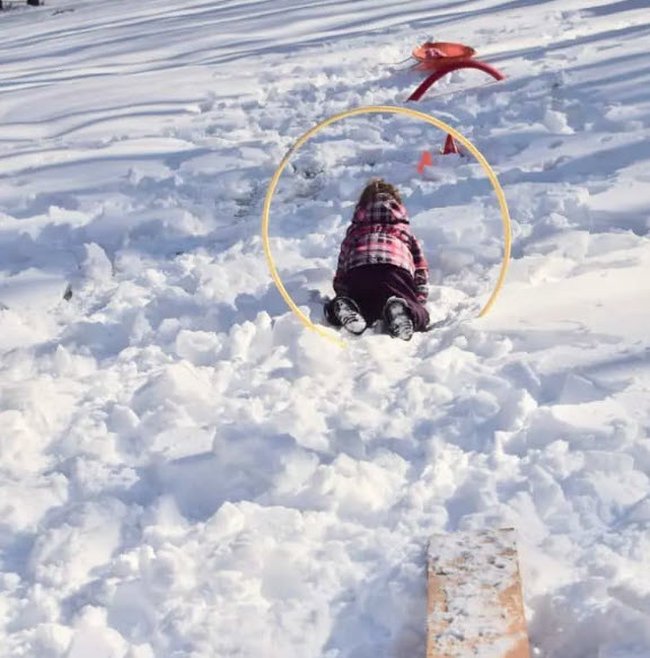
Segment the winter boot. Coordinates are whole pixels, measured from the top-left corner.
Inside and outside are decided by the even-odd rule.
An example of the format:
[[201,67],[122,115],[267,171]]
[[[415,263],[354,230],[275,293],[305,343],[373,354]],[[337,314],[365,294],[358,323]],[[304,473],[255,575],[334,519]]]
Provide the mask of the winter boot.
[[336,297],[331,304],[331,311],[335,319],[341,326],[354,335],[359,335],[363,333],[367,327],[367,323],[361,314],[358,307],[354,301],[345,297]]
[[411,339],[414,332],[414,325],[409,308],[404,300],[398,297],[390,297],[385,304],[383,312],[384,320],[389,334],[394,337],[407,341]]

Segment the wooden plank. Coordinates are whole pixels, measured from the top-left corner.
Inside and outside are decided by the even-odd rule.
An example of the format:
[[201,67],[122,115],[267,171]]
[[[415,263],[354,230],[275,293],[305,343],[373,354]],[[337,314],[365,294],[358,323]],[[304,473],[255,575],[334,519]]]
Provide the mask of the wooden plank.
[[462,532],[431,536],[428,553],[428,575],[427,658],[530,658],[514,529],[507,529]]

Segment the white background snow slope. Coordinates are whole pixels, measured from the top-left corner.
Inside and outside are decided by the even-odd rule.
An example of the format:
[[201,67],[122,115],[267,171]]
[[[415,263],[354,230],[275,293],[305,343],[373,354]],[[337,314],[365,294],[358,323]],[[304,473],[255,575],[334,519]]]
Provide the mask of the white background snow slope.
[[[645,0],[449,1],[290,0],[49,0],[45,7],[0,12],[0,655],[51,658],[251,657],[356,658],[424,656],[426,544],[431,533],[511,525],[517,529],[530,641],[542,658],[648,658],[650,654],[650,369],[650,191],[650,18]],[[342,350],[300,325],[271,283],[260,245],[259,220],[265,188],[287,147],[316,121],[354,106],[403,103],[422,77],[401,63],[426,38],[470,43],[508,78],[490,86],[479,72],[459,72],[435,85],[417,106],[459,128],[487,156],[503,184],[513,217],[513,260],[504,291],[490,315],[477,321],[471,314],[489,294],[497,275],[503,246],[498,205],[481,168],[467,159],[441,158],[421,176],[415,170],[423,149],[437,150],[445,136],[428,125],[389,115],[359,117],[331,126],[305,147],[282,178],[272,208],[273,250],[288,290],[316,322],[322,317],[315,291],[328,294],[337,251],[357,195],[369,177],[381,174],[400,186],[430,263],[433,283],[429,304],[434,320],[457,313],[470,318],[402,343],[371,331]]]

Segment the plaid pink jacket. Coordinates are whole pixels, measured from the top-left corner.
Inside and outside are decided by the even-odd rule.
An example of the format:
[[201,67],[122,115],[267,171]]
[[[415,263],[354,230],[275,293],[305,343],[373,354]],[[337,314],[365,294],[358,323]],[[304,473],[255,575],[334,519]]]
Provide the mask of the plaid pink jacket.
[[391,264],[407,270],[414,279],[418,300],[424,303],[428,294],[428,266],[421,247],[419,243],[412,233],[405,207],[390,195],[380,195],[367,207],[356,207],[351,224],[341,245],[337,269],[333,284],[336,294],[345,296],[348,292],[344,277],[348,271],[359,266],[371,264]]

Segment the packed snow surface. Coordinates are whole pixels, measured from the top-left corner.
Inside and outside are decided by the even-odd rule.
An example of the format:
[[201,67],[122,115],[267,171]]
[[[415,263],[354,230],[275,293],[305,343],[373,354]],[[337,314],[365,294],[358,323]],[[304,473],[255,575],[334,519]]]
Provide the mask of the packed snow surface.
[[[426,550],[431,534],[502,527],[516,527],[530,641],[541,658],[648,658],[650,654],[650,239],[650,18],[646,1],[369,0],[148,0],[50,0],[40,8],[17,6],[0,14],[0,656],[51,658],[359,658],[423,656],[426,637]],[[504,289],[489,316],[475,317],[496,282],[503,252],[503,234],[497,201],[482,168],[470,158],[436,156],[422,176],[416,170],[423,150],[438,151],[445,135],[424,122],[390,114],[353,117],[324,129],[298,152],[281,178],[271,209],[272,250],[288,292],[315,322],[322,322],[319,298],[330,290],[339,245],[360,189],[375,174],[399,185],[432,269],[431,316],[441,327],[406,344],[372,331],[340,348],[299,323],[274,287],[264,258],[259,230],[264,191],[285,151],[306,130],[331,114],[362,105],[402,105],[423,77],[404,62],[416,44],[429,39],[466,42],[508,77],[496,85],[478,71],[457,72],[436,84],[416,106],[459,129],[482,151],[499,176],[513,217],[513,258]]]

